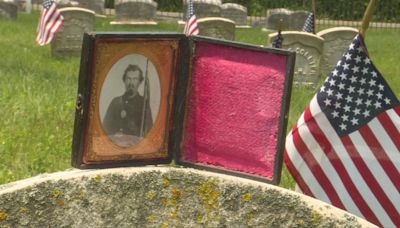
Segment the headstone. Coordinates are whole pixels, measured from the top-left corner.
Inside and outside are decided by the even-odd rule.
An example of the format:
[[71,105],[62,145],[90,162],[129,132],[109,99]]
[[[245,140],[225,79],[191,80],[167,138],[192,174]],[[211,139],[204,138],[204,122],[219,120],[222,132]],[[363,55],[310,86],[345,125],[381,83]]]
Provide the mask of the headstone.
[[79,6],[79,2],[72,0],[57,0],[55,1],[57,5],[57,6],[59,9],[67,7],[77,7]]
[[54,39],[51,43],[52,55],[57,58],[62,58],[76,56],[80,57],[83,37],[83,33],[94,31],[95,27],[95,15],[94,11],[76,7],[67,7],[59,10],[65,19],[63,25],[60,29],[55,35]]
[[134,20],[154,20],[156,16],[157,7],[157,3],[152,0],[116,0],[115,3],[115,14],[117,20],[122,21],[127,20],[125,21]]
[[77,0],[79,3],[79,7],[85,8],[91,10],[95,12],[96,14],[103,15],[105,14],[105,10],[104,8],[105,4],[105,0]]
[[[193,5],[197,20],[198,18],[213,17],[221,17],[221,4],[222,4],[221,0],[193,0]],[[186,21],[187,15],[186,17],[187,11],[187,6],[188,0],[184,0],[183,5],[183,20]]]
[[235,22],[231,20],[225,18],[217,17],[211,17],[207,18],[202,18],[197,20],[199,28],[199,35],[212,37],[222,39],[230,40],[234,40],[235,36]]
[[[312,86],[314,87],[318,84],[320,77],[320,62],[322,54],[323,48],[323,43],[324,39],[316,35],[306,32],[284,31],[282,35],[284,39],[283,41],[282,48],[297,52],[296,53],[296,59],[294,73],[294,83],[297,84]],[[274,40],[278,33],[273,33],[269,35],[270,44]]]
[[361,227],[377,227],[363,219],[313,198],[272,185],[237,177],[186,168],[156,167],[133,167],[127,168],[80,170],[73,170],[43,175],[11,183],[4,186],[0,185],[0,227],[139,227]]
[[247,8],[241,5],[232,3],[226,3],[221,5],[221,17],[229,19],[235,22],[236,24],[240,26],[247,25]]
[[358,33],[357,29],[349,27],[335,27],[318,32],[317,35],[324,39],[323,49],[323,53],[321,61],[321,66],[322,76],[328,76],[332,72],[336,65],[338,61],[347,49],[350,44]]
[[12,0],[0,0],[0,18],[10,19],[14,20],[17,19],[17,15],[18,7],[16,3]]
[[281,18],[282,20],[282,25],[284,30],[295,31],[301,31],[304,25],[306,19],[308,15],[308,11],[293,11],[282,8],[277,8],[279,9],[275,9],[269,10],[267,11],[266,28],[269,29],[274,30],[278,30],[278,28]]

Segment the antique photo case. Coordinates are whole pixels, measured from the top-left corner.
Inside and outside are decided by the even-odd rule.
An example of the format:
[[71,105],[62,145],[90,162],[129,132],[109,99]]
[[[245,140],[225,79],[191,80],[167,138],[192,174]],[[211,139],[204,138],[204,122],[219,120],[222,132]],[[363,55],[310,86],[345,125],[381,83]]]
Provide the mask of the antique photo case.
[[187,89],[178,90],[175,115],[175,122],[180,125],[174,133],[177,139],[173,149],[176,154],[176,163],[180,165],[238,176],[274,184],[279,184],[282,165],[282,161],[292,82],[295,57],[295,53],[271,48],[265,48],[241,43],[231,42],[201,37],[192,37],[189,42],[191,53],[185,70],[187,77],[180,78],[179,86]]
[[176,77],[179,72],[178,66],[179,52],[183,36],[179,34],[102,33],[84,34],[79,85],[75,121],[72,162],[74,167],[83,168],[96,168],[135,165],[160,164],[171,163],[172,153],[169,149],[169,140],[172,124],[176,82]]

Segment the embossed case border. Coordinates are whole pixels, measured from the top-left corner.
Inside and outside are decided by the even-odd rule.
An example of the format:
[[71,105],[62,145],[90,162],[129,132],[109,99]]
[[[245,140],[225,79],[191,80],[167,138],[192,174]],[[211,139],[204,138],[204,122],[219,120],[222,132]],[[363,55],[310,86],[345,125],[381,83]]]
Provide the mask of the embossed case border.
[[[183,59],[179,50],[185,50],[188,41],[183,34],[177,33],[117,33],[94,33],[84,34],[81,61],[78,91],[76,107],[73,142],[72,145],[72,166],[79,168],[101,168],[131,166],[137,166],[161,164],[168,164],[172,161],[171,140],[173,128],[174,110],[174,106],[176,91],[177,76],[182,75],[182,70],[179,66],[181,65],[180,60]],[[169,61],[171,66],[166,67],[171,70],[169,78],[168,98],[161,97],[162,102],[166,103],[164,125],[160,127],[165,133],[160,150],[152,157],[131,155],[127,156],[124,152],[126,148],[111,148],[107,141],[103,142],[110,147],[112,152],[112,156],[93,159],[93,154],[97,155],[91,146],[94,137],[92,132],[104,138],[108,137],[105,133],[99,130],[99,120],[92,116],[97,114],[99,104],[100,84],[97,80],[105,80],[103,75],[102,79],[97,71],[99,54],[98,48],[99,42],[109,42],[111,52],[114,45],[122,43],[128,43],[124,50],[132,48],[132,43],[143,41],[145,45],[152,42],[155,44],[149,46],[148,54],[153,56],[158,42],[162,45],[166,42],[170,42],[177,45],[171,48],[173,55]],[[161,86],[161,90],[165,93],[165,87]],[[158,72],[160,66],[155,66]],[[158,60],[155,65],[160,64]]]
[[[180,77],[178,83],[177,98],[175,108],[175,115],[173,136],[175,140],[172,144],[175,160],[177,165],[210,171],[249,179],[272,184],[277,185],[280,183],[281,174],[283,162],[283,155],[290,100],[294,70],[295,58],[295,52],[289,51],[283,49],[267,48],[249,44],[229,41],[199,36],[189,38],[188,48],[183,51],[185,51],[184,56],[191,56],[188,58],[184,59],[183,72],[186,77]],[[194,56],[196,52],[196,43],[199,42],[214,44],[234,48],[238,48],[279,55],[286,56],[287,62],[285,71],[284,88],[280,113],[278,136],[273,171],[274,169],[274,175],[272,179],[268,179],[264,177],[218,167],[205,164],[187,161],[183,160],[183,155],[185,152],[183,149],[183,142],[185,135],[185,129],[186,115],[188,112],[188,100],[191,88],[191,81],[193,72],[192,67],[196,59]]]

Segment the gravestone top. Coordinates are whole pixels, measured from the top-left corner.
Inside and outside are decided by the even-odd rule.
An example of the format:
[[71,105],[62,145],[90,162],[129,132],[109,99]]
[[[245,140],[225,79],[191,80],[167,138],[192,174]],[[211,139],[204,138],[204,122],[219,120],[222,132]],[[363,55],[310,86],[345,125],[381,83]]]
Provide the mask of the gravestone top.
[[156,8],[157,6],[157,2],[156,2],[152,0],[115,0],[115,5],[120,4],[134,2],[147,3],[155,6]]
[[278,226],[287,227],[298,226],[300,221],[302,227],[376,227],[366,221],[337,208],[307,196],[275,186],[237,177],[186,168],[154,167],[138,167],[95,170],[74,170],[42,175],[8,184],[0,187],[0,226],[19,227],[23,226],[44,227],[142,227],[150,226],[155,227],[169,226],[178,227],[184,226],[193,227],[274,227]]
[[18,6],[16,2],[15,1],[5,0],[0,0],[0,18],[12,19],[13,20],[17,19]]
[[284,30],[295,31],[301,31],[304,25],[306,19],[308,15],[308,11],[293,11],[283,8],[278,8],[276,9],[272,9],[267,11],[266,25],[267,29],[278,30],[278,27],[281,22],[282,24],[282,29]]
[[[282,44],[282,48],[296,52],[296,58],[294,76],[293,80],[295,84],[305,85],[314,87],[318,84],[320,76],[320,62],[323,51],[323,45],[324,39],[314,34],[306,32],[284,31],[281,33],[284,39]],[[274,39],[278,33],[273,33],[269,35],[270,44]]]
[[199,35],[212,37],[222,39],[230,40],[234,40],[235,34],[235,22],[229,19],[224,18],[220,17],[208,17],[204,18],[201,18],[197,20],[199,28]]
[[[193,3],[204,3],[217,5],[221,5],[222,3],[222,1],[220,0],[193,0]],[[184,0],[184,4],[187,4],[188,2],[188,0]]]
[[244,6],[239,4],[231,3],[225,3],[221,5],[221,8],[224,9],[234,8],[240,10],[241,10],[247,13],[247,8]]
[[349,27],[335,27],[318,32],[317,35],[324,38],[324,44],[322,60],[321,59],[322,76],[328,76],[332,72],[335,67],[337,63],[341,58],[354,38],[358,33],[357,29]]
[[52,55],[57,58],[61,58],[70,57],[74,56],[79,57],[81,53],[82,43],[84,33],[94,31],[95,27],[95,12],[84,8],[76,7],[67,7],[59,9],[64,18],[64,22],[61,28],[55,35],[54,39],[51,43]]

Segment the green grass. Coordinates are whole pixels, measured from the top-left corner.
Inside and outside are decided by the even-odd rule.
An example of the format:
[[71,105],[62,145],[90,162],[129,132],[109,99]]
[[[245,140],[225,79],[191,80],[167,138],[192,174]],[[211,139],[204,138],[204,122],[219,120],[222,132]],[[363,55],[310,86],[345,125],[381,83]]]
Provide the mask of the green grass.
[[[77,89],[79,66],[79,57],[60,61],[52,58],[50,54],[50,46],[40,47],[36,45],[35,40],[37,22],[39,15],[37,11],[31,15],[19,13],[17,21],[0,20],[0,148],[0,184],[6,183],[36,175],[45,172],[52,172],[70,168],[71,145],[72,141],[75,100]],[[400,95],[400,65],[396,62],[400,57],[398,37],[399,31],[381,30],[370,30],[366,40],[371,57],[398,96]],[[105,19],[96,19],[96,31],[171,31],[179,32],[183,29],[175,23],[161,23],[156,26],[109,26],[110,17]],[[316,90],[298,87],[293,89],[290,111],[288,130],[291,128],[304,109]],[[252,27],[252,29],[238,29],[236,35],[238,41],[265,46],[268,34]],[[284,168],[282,177],[281,186],[291,189],[294,185],[293,180]]]

